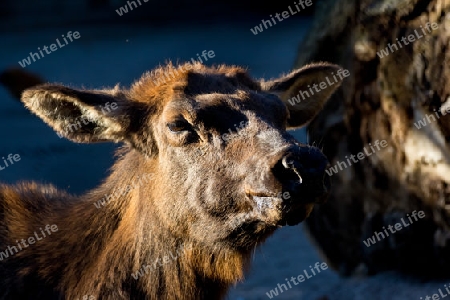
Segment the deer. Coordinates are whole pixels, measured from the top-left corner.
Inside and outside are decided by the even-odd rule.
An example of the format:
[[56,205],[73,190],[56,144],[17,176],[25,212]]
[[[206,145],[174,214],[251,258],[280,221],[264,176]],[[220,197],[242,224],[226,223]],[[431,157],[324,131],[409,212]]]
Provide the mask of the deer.
[[[298,143],[288,131],[302,127],[316,116],[339,86],[340,82],[291,105],[287,101],[298,93],[324,81],[331,74],[342,69],[336,65],[320,62],[310,64],[270,80],[254,79],[244,67],[226,65],[206,66],[200,63],[168,64],[146,73],[128,88],[120,87],[87,90],[47,83],[28,88],[21,94],[21,100],[27,108],[65,138],[77,143],[115,142],[121,145],[108,175],[99,186],[78,196],[72,195],[49,184],[26,182],[0,185],[0,299],[223,299],[231,286],[244,279],[254,250],[280,227],[297,225],[308,217],[315,204],[325,202],[331,189],[329,176],[324,175],[328,162],[321,150],[311,145]],[[101,206],[94,203],[114,193],[114,199]],[[156,85],[157,77],[169,73],[173,76]],[[116,109],[103,109],[106,103],[115,104]]]

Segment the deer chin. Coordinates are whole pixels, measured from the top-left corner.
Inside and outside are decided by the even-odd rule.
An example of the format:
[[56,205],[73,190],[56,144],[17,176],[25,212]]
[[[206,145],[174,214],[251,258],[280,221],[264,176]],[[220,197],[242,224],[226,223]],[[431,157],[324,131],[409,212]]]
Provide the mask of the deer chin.
[[254,246],[263,242],[279,228],[286,226],[294,226],[305,220],[313,210],[314,204],[305,204],[293,206],[287,203],[276,197],[255,197],[260,199],[255,203],[261,202],[256,209],[249,213],[244,213],[234,216],[233,220],[229,220],[232,229],[222,241],[236,247],[245,249],[254,247]]

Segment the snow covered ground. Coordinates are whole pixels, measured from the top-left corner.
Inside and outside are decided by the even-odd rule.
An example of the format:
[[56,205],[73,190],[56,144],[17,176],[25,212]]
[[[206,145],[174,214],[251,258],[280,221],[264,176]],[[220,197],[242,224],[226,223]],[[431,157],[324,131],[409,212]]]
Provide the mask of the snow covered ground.
[[[189,60],[204,50],[213,50],[216,56],[207,63],[223,63],[247,66],[252,76],[269,78],[291,70],[299,42],[308,28],[308,22],[292,18],[274,26],[257,35],[251,33],[250,28],[259,24],[258,19],[233,24],[205,23],[194,26],[181,25],[168,27],[125,26],[75,27],[0,34],[1,45],[0,70],[13,66],[19,67],[18,61],[27,57],[30,51],[37,52],[37,47],[48,46],[69,31],[80,31],[80,38],[33,63],[26,68],[41,75],[49,81],[80,87],[93,88],[121,84],[127,86],[144,72],[169,59],[175,62]],[[73,193],[78,194],[97,185],[105,175],[112,162],[112,155],[117,145],[111,144],[81,145],[59,138],[48,126],[27,111],[4,90],[0,87],[0,156],[19,153],[21,160],[0,173],[0,181],[11,183],[21,180],[33,180],[54,184]],[[245,281],[231,290],[228,298],[234,300],[269,299],[266,293],[280,284],[286,284],[285,278],[297,277],[306,269],[310,275],[309,266],[323,260],[307,238],[300,225],[281,229],[256,251],[252,267]],[[422,283],[417,280],[404,278],[394,273],[387,273],[369,278],[341,278],[330,268],[297,285],[280,294],[276,299],[328,299],[337,300],[360,299],[419,299],[437,292],[448,282],[436,282]],[[305,140],[304,131],[299,131],[296,136],[301,140]]]

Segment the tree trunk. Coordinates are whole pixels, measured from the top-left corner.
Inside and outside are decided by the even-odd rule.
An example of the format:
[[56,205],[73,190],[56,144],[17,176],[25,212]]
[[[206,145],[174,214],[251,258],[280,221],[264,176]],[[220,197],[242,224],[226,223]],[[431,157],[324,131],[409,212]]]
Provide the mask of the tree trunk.
[[[414,273],[449,276],[450,272],[450,101],[450,0],[356,0],[325,0],[318,3],[315,21],[308,35],[300,47],[296,63],[297,67],[313,61],[328,61],[336,63],[349,70],[351,75],[344,80],[341,88],[328,103],[324,110],[308,127],[310,140],[319,142],[333,167],[340,161],[338,172],[332,175],[333,189],[329,202],[316,208],[306,223],[312,237],[334,268],[347,275],[363,269],[370,274],[389,269],[396,269]],[[414,219],[412,212],[424,211],[426,217]],[[367,240],[376,233],[376,243],[366,247]],[[387,147],[374,147],[377,141],[387,141]],[[364,158],[356,158],[359,152],[364,152]],[[395,223],[401,223],[401,229],[395,230]]]

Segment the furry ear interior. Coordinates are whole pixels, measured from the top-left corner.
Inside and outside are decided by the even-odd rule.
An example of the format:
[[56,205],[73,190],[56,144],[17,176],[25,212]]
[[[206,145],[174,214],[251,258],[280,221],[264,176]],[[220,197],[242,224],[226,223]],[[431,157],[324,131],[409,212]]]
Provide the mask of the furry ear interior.
[[308,65],[294,71],[289,74],[278,79],[262,82],[261,86],[264,91],[275,94],[284,102],[288,109],[290,114],[288,121],[288,126],[290,130],[304,125],[315,117],[322,109],[324,105],[329,98],[337,89],[345,78],[351,74],[347,71],[336,65],[327,63],[317,63]]
[[125,140],[126,132],[130,125],[128,114],[123,113],[127,104],[125,97],[118,89],[107,91],[84,91],[73,89],[59,85],[41,85],[25,90],[22,94],[21,100],[25,105],[29,109],[57,131],[61,135],[75,142],[85,143],[111,141],[117,142]]

